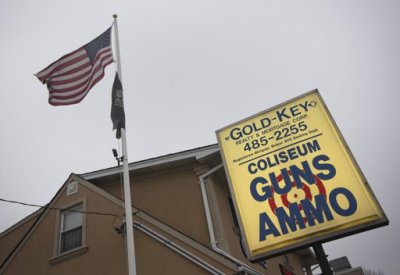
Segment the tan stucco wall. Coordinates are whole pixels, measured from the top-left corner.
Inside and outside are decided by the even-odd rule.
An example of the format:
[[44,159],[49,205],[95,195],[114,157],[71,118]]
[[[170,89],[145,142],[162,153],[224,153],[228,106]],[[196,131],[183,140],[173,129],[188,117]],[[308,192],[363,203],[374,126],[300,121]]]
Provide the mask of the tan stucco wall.
[[[85,214],[84,225],[85,238],[84,245],[87,249],[83,254],[67,259],[56,257],[59,218],[59,210],[50,210],[16,256],[8,266],[3,274],[55,274],[59,275],[76,274],[127,274],[125,239],[115,231],[115,227],[119,226],[123,217],[120,202],[115,202],[110,195],[100,195],[103,191],[99,192],[94,186],[90,187],[80,184],[78,193],[67,197],[63,190],[55,200],[54,207],[65,208],[80,202],[84,203],[85,211],[94,212],[113,213],[119,217]],[[140,209],[162,223],[196,241],[198,245],[210,248],[210,241],[198,176],[191,165],[177,170],[161,172],[147,176],[139,176],[131,177],[131,181],[134,206]],[[135,228],[135,239],[136,261],[138,274],[209,274],[203,269]],[[240,248],[238,232],[234,229],[226,196],[227,186],[225,182],[210,179],[207,189],[210,194],[213,207],[218,208],[218,214],[214,213],[213,216],[217,232],[218,245],[225,250],[248,265],[261,271],[266,274],[280,274],[279,264],[283,262],[281,256],[267,261],[268,265],[266,269],[257,264],[252,264],[247,261]],[[170,235],[169,238],[189,251],[198,255],[227,274],[233,274],[236,267],[232,262],[222,264],[226,259],[216,261],[213,257],[223,257],[219,255],[203,254],[189,245]],[[302,274],[300,260],[296,254],[289,254],[289,262],[286,266],[297,274]],[[121,193],[121,186],[119,180],[101,186],[107,192],[119,197]],[[134,220],[140,220],[139,215]],[[154,225],[153,230],[159,230]]]
[[173,275],[186,274],[209,274],[209,273],[197,265],[193,263],[159,243],[139,231],[135,230],[135,238],[137,250],[136,252],[137,256],[137,274],[169,274]]
[[[33,233],[25,243],[13,260],[6,268],[4,274],[55,274],[59,275],[76,274],[125,274],[126,268],[124,239],[114,231],[114,217],[110,216],[90,215],[86,214],[84,217],[85,221],[85,232],[86,238],[85,242],[88,249],[86,253],[54,264],[50,264],[50,260],[55,258],[55,239],[58,231],[57,210],[50,210]],[[79,184],[79,192],[73,195],[66,197],[62,191],[61,196],[55,203],[53,207],[64,207],[79,202],[83,199],[86,201],[86,211],[91,211],[121,214],[121,207],[103,198]]]
[[[167,224],[179,231],[190,236],[197,241],[207,245],[209,244],[209,238],[200,187],[198,178],[192,167],[188,167],[177,170],[168,171],[154,175],[148,176],[131,177],[131,182],[132,204],[146,213]],[[119,180],[105,185],[100,185],[101,188],[117,197],[121,195],[121,185]]]
[[31,226],[35,221],[40,213],[34,213],[36,214],[32,214],[32,216],[28,217],[19,224],[15,225],[15,227],[9,229],[4,232],[0,235],[0,263],[2,263],[6,259],[9,254],[16,246],[21,239],[29,229]]

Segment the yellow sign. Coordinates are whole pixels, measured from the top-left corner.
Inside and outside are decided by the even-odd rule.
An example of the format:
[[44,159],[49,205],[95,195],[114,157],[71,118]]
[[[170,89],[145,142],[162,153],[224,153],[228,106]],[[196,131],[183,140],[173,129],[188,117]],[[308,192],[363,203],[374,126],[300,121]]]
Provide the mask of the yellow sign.
[[388,224],[388,220],[367,183],[323,101],[318,91],[314,90],[304,95],[217,131],[217,135],[236,210],[240,218],[240,224],[245,246],[250,260],[255,261],[262,258],[269,257],[318,242],[330,240],[376,227]]

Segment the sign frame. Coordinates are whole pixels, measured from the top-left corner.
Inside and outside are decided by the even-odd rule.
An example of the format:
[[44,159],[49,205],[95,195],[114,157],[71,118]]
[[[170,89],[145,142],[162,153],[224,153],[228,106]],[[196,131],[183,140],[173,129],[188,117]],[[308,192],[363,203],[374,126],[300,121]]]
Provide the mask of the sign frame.
[[[318,90],[315,89],[267,109],[228,125],[216,131],[219,146],[230,191],[231,192],[235,210],[238,217],[239,225],[244,247],[247,257],[251,262],[255,262],[293,251],[299,249],[311,246],[316,243],[323,243],[369,230],[389,224],[389,221],[360,168],[331,114]],[[353,226],[333,230],[326,233],[317,234],[308,238],[304,238],[285,246],[278,246],[270,250],[260,249],[256,253],[249,243],[249,238],[245,229],[242,214],[239,210],[239,206],[240,202],[237,201],[235,186],[236,179],[234,179],[229,167],[231,161],[227,155],[227,138],[221,135],[227,130],[265,115],[273,111],[288,105],[301,99],[310,96],[316,96],[326,117],[339,145],[343,150],[356,173],[362,182],[356,184],[363,184],[366,193],[374,204],[373,206],[378,210],[377,219],[369,220],[365,223],[352,225]]]

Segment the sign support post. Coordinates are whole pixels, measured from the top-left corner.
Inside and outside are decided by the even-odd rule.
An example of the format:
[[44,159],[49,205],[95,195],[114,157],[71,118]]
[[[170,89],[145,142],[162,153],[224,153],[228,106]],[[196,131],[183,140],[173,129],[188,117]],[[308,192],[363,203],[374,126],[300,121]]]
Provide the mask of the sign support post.
[[320,269],[321,267],[322,274],[327,275],[333,275],[333,273],[328,261],[325,253],[321,243],[315,243],[314,245],[313,243],[313,248],[319,263]]

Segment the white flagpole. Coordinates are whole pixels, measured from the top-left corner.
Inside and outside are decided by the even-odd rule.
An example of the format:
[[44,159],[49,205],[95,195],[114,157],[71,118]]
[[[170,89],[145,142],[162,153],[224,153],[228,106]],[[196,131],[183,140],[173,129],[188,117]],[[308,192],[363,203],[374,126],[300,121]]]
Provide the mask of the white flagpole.
[[[123,127],[121,130],[122,153],[123,161],[123,178],[124,192],[125,208],[126,230],[128,262],[128,275],[136,275],[136,265],[134,243],[133,221],[132,216],[131,194],[130,187],[130,182],[128,166],[128,156],[127,151],[126,132]],[[114,21],[114,28],[116,52],[117,71],[121,84],[122,84],[121,64],[120,59],[119,42],[117,20],[117,15],[115,14],[113,15]]]

